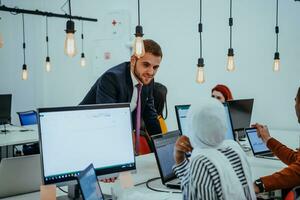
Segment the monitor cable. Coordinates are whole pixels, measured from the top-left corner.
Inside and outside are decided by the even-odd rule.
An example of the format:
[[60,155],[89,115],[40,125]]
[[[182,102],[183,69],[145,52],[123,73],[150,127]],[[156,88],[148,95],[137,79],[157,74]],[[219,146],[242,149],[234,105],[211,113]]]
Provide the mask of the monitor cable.
[[147,180],[146,185],[147,188],[153,191],[157,192],[172,193],[177,194],[175,193],[179,194],[183,192],[180,191],[176,191],[165,189],[167,190],[163,190],[151,187],[150,184],[150,183],[159,179],[160,179],[160,177],[157,177]]
[[68,194],[69,193],[60,187],[58,186],[56,187],[64,193]]

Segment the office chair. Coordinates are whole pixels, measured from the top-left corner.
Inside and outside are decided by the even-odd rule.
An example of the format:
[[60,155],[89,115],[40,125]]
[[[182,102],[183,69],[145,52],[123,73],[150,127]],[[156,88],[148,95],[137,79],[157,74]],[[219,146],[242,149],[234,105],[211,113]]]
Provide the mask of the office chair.
[[36,124],[37,124],[37,112],[33,110],[29,110],[31,111],[19,112],[16,113],[18,114],[21,126]]
[[[29,110],[31,111],[19,112],[16,113],[18,114],[21,126],[23,126],[37,124],[37,112],[33,110]],[[39,145],[38,143],[35,143],[31,144],[27,144],[23,145],[23,146],[22,150],[24,155],[28,155],[39,154]]]

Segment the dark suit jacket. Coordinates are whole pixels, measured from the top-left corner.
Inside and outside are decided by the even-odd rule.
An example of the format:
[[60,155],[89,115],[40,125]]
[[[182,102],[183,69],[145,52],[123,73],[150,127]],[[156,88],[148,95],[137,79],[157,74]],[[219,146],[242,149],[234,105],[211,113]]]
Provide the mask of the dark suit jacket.
[[[80,105],[89,104],[117,103],[124,103],[131,102],[133,91],[133,85],[130,72],[130,62],[124,62],[110,69],[103,74],[96,82],[92,87],[80,104]],[[157,114],[154,105],[153,92],[153,88],[154,80],[149,85],[145,85],[142,87],[141,98],[141,114],[144,121],[147,129],[150,135],[161,133],[160,125],[157,119]],[[136,109],[132,113],[132,117],[133,127],[135,127]]]

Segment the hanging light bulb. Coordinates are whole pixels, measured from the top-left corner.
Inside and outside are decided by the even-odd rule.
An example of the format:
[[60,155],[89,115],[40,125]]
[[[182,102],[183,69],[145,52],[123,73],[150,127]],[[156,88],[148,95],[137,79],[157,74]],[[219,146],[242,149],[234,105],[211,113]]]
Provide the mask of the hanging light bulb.
[[229,46],[227,57],[228,55],[227,62],[227,68],[226,66],[227,71],[231,72],[235,71],[234,55],[234,51],[232,47],[232,28],[233,24],[232,11],[232,0],[230,0],[230,16],[229,20],[230,34],[230,48]]
[[46,62],[45,66],[46,72],[50,72],[51,71],[51,67],[50,58],[48,55],[46,58]]
[[81,67],[85,67],[86,65],[86,61],[84,53],[81,53],[80,65]]
[[0,34],[0,47],[1,49],[4,45],[4,41],[1,33]]
[[64,47],[64,51],[66,55],[70,57],[74,57],[75,56],[77,52],[76,47],[74,36],[75,31],[74,26],[75,28],[74,22],[72,20],[68,20],[66,24],[66,28],[65,32],[67,33],[66,36]]
[[45,67],[46,72],[50,72],[51,70],[51,66],[49,54],[49,44],[48,29],[48,17],[46,17],[46,41],[47,53]]
[[134,55],[138,58],[144,56],[145,52],[144,44],[143,39],[143,28],[140,24],[140,0],[138,0],[138,25],[136,27],[135,37],[136,36],[133,46]]
[[200,84],[204,83],[205,82],[204,71],[204,60],[203,58],[199,58],[198,61],[197,67],[198,67],[197,71],[196,82]]
[[28,78],[28,74],[27,65],[25,64],[23,64],[22,71],[22,80],[27,80]]
[[278,0],[276,0],[276,24],[275,28],[276,40],[276,51],[274,55],[274,59],[273,70],[274,72],[278,72],[280,69],[280,56],[278,48],[278,36],[279,32],[278,19]]
[[228,54],[227,65],[227,71],[231,72],[235,70],[234,55],[234,50],[231,48],[228,49],[228,53],[227,56]]
[[82,46],[82,51],[80,61],[80,65],[81,67],[85,67],[86,65],[86,60],[84,52],[84,41],[83,26],[83,21],[81,21],[81,39],[82,43],[81,48]]
[[279,52],[276,52],[274,55],[274,59],[273,70],[274,72],[278,72],[280,69],[280,61]]
[[134,48],[133,46],[135,56],[139,58],[143,56],[144,56],[145,52],[144,44],[143,39],[143,30],[142,26],[136,26],[136,31],[135,35],[136,37],[134,43]]

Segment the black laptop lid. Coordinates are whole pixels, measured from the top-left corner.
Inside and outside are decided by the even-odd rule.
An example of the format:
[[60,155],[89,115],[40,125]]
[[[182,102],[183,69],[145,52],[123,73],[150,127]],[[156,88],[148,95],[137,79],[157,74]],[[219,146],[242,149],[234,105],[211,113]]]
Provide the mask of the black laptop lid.
[[104,200],[104,198],[98,181],[96,175],[95,170],[92,163],[87,168],[82,171],[77,178],[78,182],[80,186],[83,200]]
[[172,169],[172,168],[175,164],[174,155],[173,157],[174,148],[176,141],[181,134],[179,130],[175,130],[177,131],[172,131],[168,132],[165,134],[163,134],[152,136],[153,143],[154,145],[154,151],[156,159],[160,174],[163,184],[171,180],[176,179],[176,176]]

